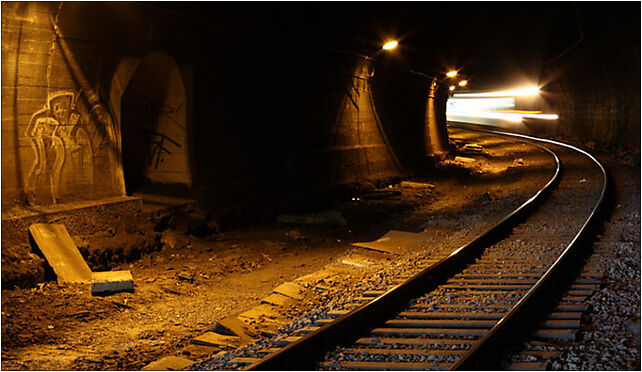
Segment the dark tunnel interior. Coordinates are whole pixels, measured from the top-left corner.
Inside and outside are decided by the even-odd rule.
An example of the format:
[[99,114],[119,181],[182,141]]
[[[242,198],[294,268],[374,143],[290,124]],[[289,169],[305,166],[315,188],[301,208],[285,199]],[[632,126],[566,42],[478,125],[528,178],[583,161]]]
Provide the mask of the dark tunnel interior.
[[[573,235],[577,226],[594,228],[579,241],[597,255],[574,260],[588,267],[562,300],[587,302],[568,304],[542,323],[568,339],[563,354],[543,349],[511,359],[535,368],[604,370],[639,369],[640,247],[640,2],[217,2],[199,1],[49,2],[3,1],[2,5],[2,370],[91,370],[220,369],[241,368],[293,340],[286,333],[300,326],[309,334],[324,326],[323,311],[338,319],[353,310],[347,304],[380,296],[429,265],[443,269],[462,247],[491,243],[480,233],[502,233],[493,244],[512,239],[506,246],[518,252],[538,236],[541,250],[522,254],[535,261]],[[505,285],[521,292],[534,278],[520,272],[501,285],[502,271],[487,284],[470,270],[461,274],[485,289],[500,287],[483,315],[461,321],[475,329],[463,345],[428,355],[418,349],[403,362],[415,369],[447,368],[461,355],[501,310]],[[599,194],[597,167],[579,154],[591,153],[608,168],[599,222],[582,225],[575,216],[592,209],[582,203]],[[444,292],[423,301],[427,312],[459,289],[449,281]],[[427,329],[450,329],[432,314],[421,320]],[[367,341],[386,356],[385,332]],[[341,362],[360,358],[348,348]],[[445,310],[451,316],[475,301]],[[390,328],[403,328],[414,312]],[[514,227],[492,227],[516,218]],[[425,331],[420,341],[440,336]],[[495,270],[504,257],[487,266]],[[355,364],[346,369],[373,367]]]

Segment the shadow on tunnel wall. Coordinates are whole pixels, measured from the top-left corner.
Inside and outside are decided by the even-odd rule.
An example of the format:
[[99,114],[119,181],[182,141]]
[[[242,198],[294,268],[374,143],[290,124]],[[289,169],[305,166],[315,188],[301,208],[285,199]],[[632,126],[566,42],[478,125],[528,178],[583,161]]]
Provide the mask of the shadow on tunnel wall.
[[409,172],[416,173],[423,169],[426,157],[424,148],[426,104],[428,96],[429,81],[423,77],[409,72],[407,68],[402,68],[391,63],[378,63],[372,81],[372,86],[374,101],[385,131],[404,169]]

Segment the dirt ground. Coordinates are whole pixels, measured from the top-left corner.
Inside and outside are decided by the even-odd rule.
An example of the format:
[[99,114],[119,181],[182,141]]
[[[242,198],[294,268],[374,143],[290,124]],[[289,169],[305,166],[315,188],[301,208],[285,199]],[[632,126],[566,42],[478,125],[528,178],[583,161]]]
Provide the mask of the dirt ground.
[[[550,155],[526,145],[502,146],[488,137],[488,148],[480,153],[457,153],[476,160],[470,163],[452,157],[437,171],[412,181],[431,183],[435,188],[402,187],[398,183],[381,191],[382,199],[359,198],[336,202],[335,208],[348,220],[345,227],[271,222],[198,237],[168,229],[159,234],[162,250],[152,250],[132,262],[113,265],[112,269],[131,269],[135,283],[135,292],[117,294],[105,297],[93,297],[87,286],[58,286],[54,280],[41,283],[32,288],[2,289],[2,369],[39,370],[134,370],[188,346],[192,338],[212,328],[216,321],[252,308],[278,285],[312,273],[356,250],[349,243],[376,239],[391,229],[410,231],[432,231],[436,237],[454,235],[481,222],[491,223],[531,196],[551,176],[552,166]],[[460,223],[457,216],[479,216],[468,220],[468,225]],[[138,226],[139,230],[147,231],[150,226]]]

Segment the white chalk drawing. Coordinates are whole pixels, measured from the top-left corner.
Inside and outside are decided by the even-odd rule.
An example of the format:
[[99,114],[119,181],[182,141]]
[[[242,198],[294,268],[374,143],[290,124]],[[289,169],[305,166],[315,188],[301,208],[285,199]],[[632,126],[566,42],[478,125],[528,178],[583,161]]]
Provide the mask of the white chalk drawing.
[[115,142],[111,118],[101,104],[96,104],[89,110],[77,99],[82,95],[67,91],[51,93],[42,109],[33,114],[26,131],[26,135],[30,140],[34,155],[34,160],[27,175],[26,190],[27,198],[31,204],[48,204],[58,202],[62,194],[73,193],[80,195],[96,191],[96,183],[101,182],[109,187],[111,182],[110,168],[114,166],[113,157],[109,153]]

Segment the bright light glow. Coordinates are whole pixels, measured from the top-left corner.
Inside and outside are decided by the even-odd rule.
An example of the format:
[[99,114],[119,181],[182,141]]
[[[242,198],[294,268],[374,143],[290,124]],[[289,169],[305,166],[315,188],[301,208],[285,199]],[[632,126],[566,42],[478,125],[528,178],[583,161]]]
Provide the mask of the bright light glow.
[[[447,120],[452,121],[458,121],[457,117],[477,118],[494,119],[504,120],[512,122],[521,122],[525,118],[539,119],[546,120],[557,120],[559,117],[555,114],[527,114],[511,113],[487,111],[487,112],[479,111],[481,112],[449,112],[447,115]],[[469,119],[468,122],[472,122]]]
[[555,114],[545,114],[540,111],[532,110],[515,110],[515,97],[463,98],[461,97],[457,98],[458,94],[454,94],[454,98],[447,100],[447,121],[453,121],[492,125],[496,125],[501,124],[497,121],[506,121],[515,123],[522,122],[524,118],[546,120],[557,120],[559,117]]
[[522,117],[525,118],[541,119],[546,120],[556,120],[560,117],[556,114],[543,114],[537,113],[539,114],[522,114]]
[[492,111],[499,112],[513,113],[532,114],[537,114],[542,112],[538,110],[537,111],[519,110],[494,110]]
[[462,87],[466,86],[468,82],[466,81],[468,80],[463,80],[459,82],[458,85]]
[[446,73],[447,78],[448,77],[452,77],[450,78],[457,76],[458,72],[456,70],[453,70]]
[[539,87],[530,87],[526,88],[513,90],[501,91],[478,93],[459,93],[454,96],[456,97],[497,97],[520,96],[531,96],[539,94]]
[[449,87],[450,92],[451,91],[454,91],[455,90],[455,86],[453,85]]
[[398,41],[394,40],[392,41],[390,41],[384,44],[382,48],[385,50],[390,50],[396,48],[398,45]]
[[489,110],[497,111],[501,110],[505,111],[514,109],[515,105],[515,99],[512,97],[503,97],[499,98],[464,98],[466,99],[458,98],[452,98],[447,101],[447,108],[448,112],[468,112],[491,111]]

